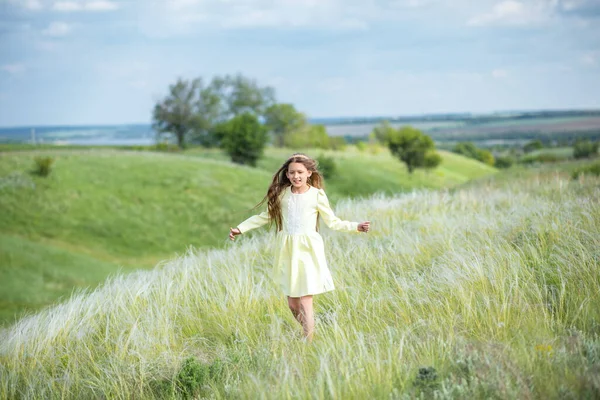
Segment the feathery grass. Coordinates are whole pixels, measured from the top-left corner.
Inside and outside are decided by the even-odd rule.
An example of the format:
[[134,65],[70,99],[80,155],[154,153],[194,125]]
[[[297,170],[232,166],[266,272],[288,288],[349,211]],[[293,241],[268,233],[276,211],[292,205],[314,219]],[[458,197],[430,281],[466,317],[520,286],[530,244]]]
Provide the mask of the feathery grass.
[[312,344],[305,343],[283,297],[271,280],[272,233],[244,237],[222,250],[190,250],[186,255],[158,265],[153,270],[113,276],[99,289],[78,294],[66,302],[24,319],[0,333],[0,398],[183,398],[190,395],[218,398],[344,398],[594,398],[600,396],[600,272],[600,180],[573,181],[566,173],[526,176],[518,181],[494,181],[454,191],[416,191],[401,195],[339,202],[336,212],[343,218],[372,221],[372,233],[355,235],[324,231],[326,251],[338,290],[316,297],[317,334]]

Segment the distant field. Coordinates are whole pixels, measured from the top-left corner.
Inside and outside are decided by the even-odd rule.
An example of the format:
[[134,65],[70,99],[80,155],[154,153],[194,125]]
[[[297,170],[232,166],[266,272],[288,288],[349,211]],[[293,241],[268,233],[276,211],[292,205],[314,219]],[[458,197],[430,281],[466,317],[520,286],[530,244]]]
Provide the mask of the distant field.
[[[511,143],[523,143],[529,140],[542,137],[552,139],[570,138],[574,136],[600,138],[600,117],[540,118],[527,119],[509,119],[491,122],[475,123],[469,123],[465,121],[454,121],[434,123],[410,123],[410,125],[422,130],[428,134],[435,140],[439,142],[470,140],[468,141],[490,141],[490,145],[506,142]],[[327,126],[328,133],[333,136],[364,137],[368,136],[377,124],[372,123],[368,124],[344,124]],[[407,123],[391,123],[395,127],[402,127]]]

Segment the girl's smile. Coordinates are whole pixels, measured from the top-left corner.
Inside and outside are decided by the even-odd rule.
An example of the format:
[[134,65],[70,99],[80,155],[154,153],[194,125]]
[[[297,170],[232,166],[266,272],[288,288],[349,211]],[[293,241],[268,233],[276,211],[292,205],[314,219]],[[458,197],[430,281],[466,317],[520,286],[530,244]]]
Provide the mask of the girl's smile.
[[313,174],[301,163],[290,163],[286,175],[292,184],[294,188],[300,191],[307,186],[308,178]]

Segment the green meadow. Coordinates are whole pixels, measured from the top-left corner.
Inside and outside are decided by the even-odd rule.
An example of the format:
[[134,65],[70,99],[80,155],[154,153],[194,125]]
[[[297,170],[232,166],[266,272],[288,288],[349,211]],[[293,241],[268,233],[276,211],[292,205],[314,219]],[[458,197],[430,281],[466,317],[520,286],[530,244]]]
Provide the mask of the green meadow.
[[[347,220],[372,220],[372,233],[352,235],[322,230],[337,290],[316,297],[316,335],[313,343],[305,343],[282,295],[271,279],[273,231],[261,230],[219,248],[194,248],[157,264],[153,269],[113,275],[96,288],[77,292],[73,297],[23,319],[0,332],[0,398],[84,398],[345,399],[385,398],[402,399],[481,399],[532,398],[591,399],[600,397],[600,257],[600,179],[590,174],[572,180],[570,170],[581,165],[559,164],[537,168],[521,168],[481,177],[464,185],[433,186],[434,177],[423,172],[421,187],[393,194],[377,193],[342,199],[343,187],[329,186],[337,198],[336,213]],[[197,155],[171,158],[169,162],[195,165],[206,176],[235,167],[242,178],[236,188],[228,181],[231,200],[222,195],[220,202],[238,200],[241,208],[246,206],[234,191],[253,185],[254,178],[268,178],[270,173],[236,167]],[[129,168],[111,176],[133,174],[144,159],[155,165],[167,155],[126,155]],[[166,179],[158,169],[152,169],[155,183]],[[91,154],[93,166],[110,156]],[[128,253],[124,247],[115,246],[114,254]],[[58,263],[61,254],[47,250]],[[99,179],[95,173],[89,172],[87,180]],[[10,237],[35,237],[23,232]],[[57,163],[55,182],[62,176]],[[21,189],[11,188],[10,199]],[[101,214],[111,220],[111,212]]]
[[[5,325],[23,315],[69,297],[75,288],[95,287],[111,274],[126,273],[142,268],[150,269],[160,262],[185,253],[188,248],[221,248],[228,245],[228,229],[252,214],[252,209],[263,197],[273,174],[290,154],[289,150],[268,149],[257,168],[233,165],[221,151],[192,149],[182,153],[167,153],[89,148],[45,148],[37,151],[26,151],[26,147],[5,146],[4,150],[20,150],[0,153],[0,289],[0,322]],[[391,194],[425,188],[443,188],[455,186],[471,179],[495,173],[495,169],[451,153],[443,153],[444,163],[437,170],[409,175],[404,167],[386,151],[379,149],[362,152],[350,148],[342,152],[304,151],[315,157],[324,154],[334,157],[337,165],[337,174],[325,182],[332,204],[347,198],[362,198],[378,193]],[[46,179],[31,174],[37,154],[55,158],[52,173]]]

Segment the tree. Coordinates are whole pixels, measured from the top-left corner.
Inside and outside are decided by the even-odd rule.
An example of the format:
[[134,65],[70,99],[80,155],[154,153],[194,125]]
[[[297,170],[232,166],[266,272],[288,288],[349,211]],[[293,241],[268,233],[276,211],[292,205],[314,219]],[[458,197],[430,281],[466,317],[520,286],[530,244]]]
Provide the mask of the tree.
[[190,140],[194,140],[204,145],[212,144],[211,129],[220,117],[220,99],[212,89],[203,85],[202,79],[198,78],[191,81],[180,79],[174,84],[169,86],[169,94],[161,101],[156,104],[153,111],[153,127],[159,137],[167,135],[174,135],[179,148],[184,148]]
[[222,77],[216,76],[212,80],[209,86],[209,90],[220,99],[220,119],[224,121],[236,116],[246,113],[253,114],[260,117],[264,116],[267,109],[275,103],[275,92],[273,88],[267,86],[263,87],[259,86],[257,82],[240,74],[234,76],[228,75]]
[[222,139],[215,127],[236,116],[246,113],[250,113],[259,117],[263,117],[267,108],[273,104],[275,96],[274,89],[270,87],[261,87],[253,80],[239,74],[234,76],[214,77],[208,85],[204,85],[200,78],[189,81],[180,79],[173,85],[169,86],[169,95],[155,105],[153,113],[153,126],[159,137],[165,135],[174,135],[180,148],[184,148],[189,141],[194,141],[205,146],[217,146]]
[[495,167],[502,169],[510,168],[514,163],[514,159],[510,156],[499,156],[495,158]]
[[488,165],[493,166],[495,162],[494,156],[490,151],[482,149],[477,148],[472,142],[460,142],[455,145],[453,152],[455,153],[460,154],[466,157],[474,159],[484,163]]
[[283,147],[285,143],[285,138],[290,134],[301,129],[307,125],[306,116],[302,113],[298,112],[292,104],[278,103],[268,107],[265,112],[265,124],[271,131],[274,137],[274,145],[277,147]]
[[494,166],[495,162],[495,159],[493,155],[490,151],[482,149],[478,149],[477,152],[477,160],[485,164],[490,166]]
[[543,148],[544,144],[538,139],[531,141],[524,145],[523,150],[525,153],[529,153]]
[[261,157],[265,146],[268,140],[268,132],[266,127],[260,123],[258,119],[254,114],[248,112],[234,117],[228,121],[220,124],[214,129],[220,133],[222,138],[221,146],[230,156],[233,162],[241,164],[248,164],[252,166],[256,166],[256,161]]
[[315,148],[328,149],[330,145],[330,138],[327,134],[325,126],[320,124],[318,125],[306,125],[301,129],[295,131],[287,135],[284,142],[285,146],[296,149],[311,147]]
[[190,81],[179,79],[177,82],[169,87],[169,95],[160,102],[155,105],[153,112],[153,126],[159,137],[163,135],[175,135],[179,148],[184,148],[187,140],[193,131],[201,128],[203,122],[199,116],[196,109],[197,95],[202,84],[201,80],[197,79]]
[[386,142],[392,154],[399,158],[407,167],[410,174],[417,168],[431,168],[438,165],[442,161],[438,154],[435,158],[435,146],[433,140],[418,129],[407,126],[400,129],[388,131]]
[[471,142],[460,142],[455,145],[453,152],[473,159],[478,159],[478,151],[479,149]]
[[373,130],[371,134],[377,141],[378,142],[383,144],[387,143],[387,139],[390,134],[394,131],[394,129],[387,120],[385,120],[373,128]]

